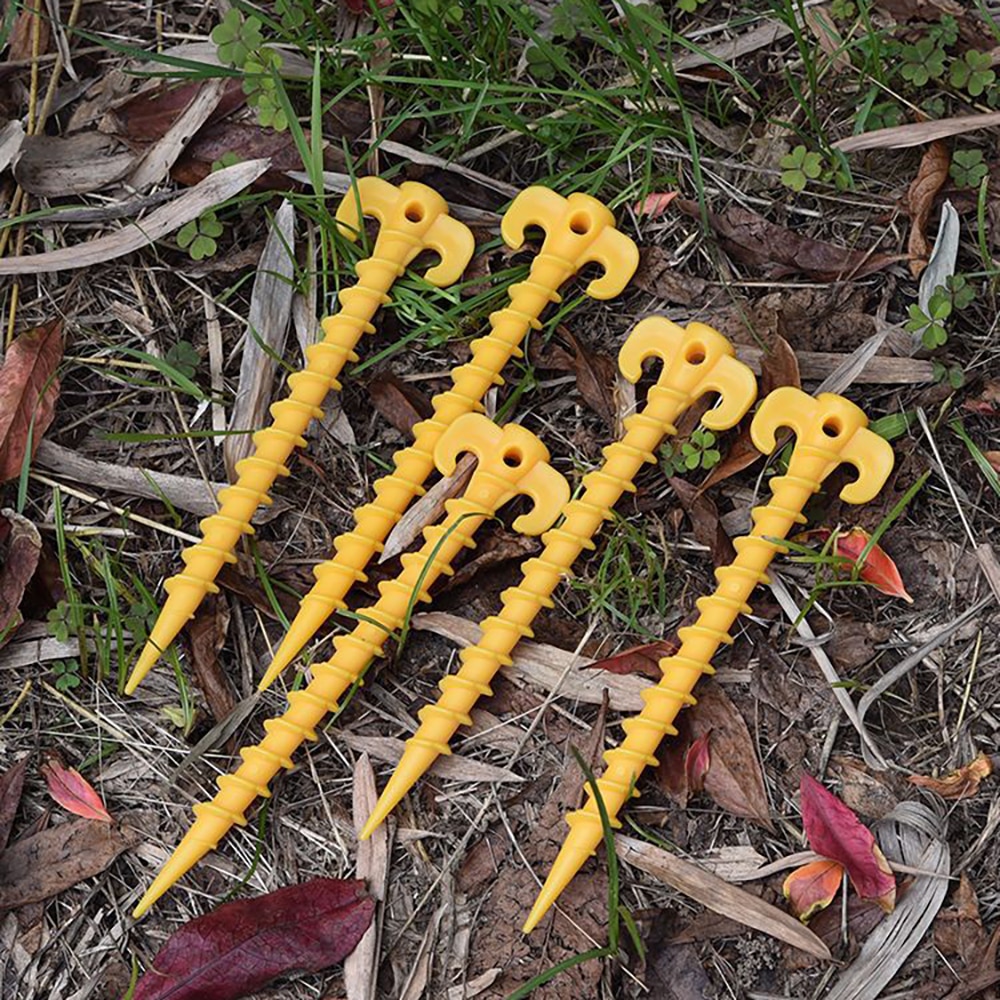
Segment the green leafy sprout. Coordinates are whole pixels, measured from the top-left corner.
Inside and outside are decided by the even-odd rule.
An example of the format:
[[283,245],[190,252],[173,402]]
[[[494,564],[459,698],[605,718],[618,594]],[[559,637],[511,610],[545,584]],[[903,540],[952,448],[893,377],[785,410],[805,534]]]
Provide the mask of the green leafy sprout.
[[950,82],[954,87],[965,89],[971,97],[980,97],[996,81],[996,74],[991,65],[991,56],[987,53],[969,49],[963,56],[952,63],[949,76]]
[[958,187],[971,189],[978,188],[982,181],[988,175],[988,167],[984,160],[982,151],[977,149],[955,150],[950,168],[950,174],[953,180]]
[[945,67],[946,53],[938,44],[936,38],[924,37],[914,44],[903,46],[901,54],[902,64],[900,72],[904,79],[919,87],[926,85],[933,78],[937,78],[943,75]]
[[779,164],[782,168],[781,180],[784,185],[797,193],[803,191],[807,185],[808,181],[818,179],[821,175],[823,170],[822,157],[818,152],[810,151],[803,145],[799,145],[781,159]]
[[184,225],[177,233],[177,244],[182,249],[186,249],[192,260],[199,261],[214,255],[217,250],[217,238],[223,234],[223,225],[218,219],[214,210],[209,210],[196,219],[192,220]]
[[701,469],[709,470],[717,465],[721,459],[721,453],[717,447],[716,435],[705,427],[699,427],[691,434],[691,438],[678,446],[674,444],[666,445],[662,451],[662,463],[666,475],[677,475]]
[[912,304],[909,308],[909,319],[904,327],[910,332],[921,335],[923,346],[931,350],[944,345],[948,338],[945,322],[951,315],[953,307],[951,297],[947,289],[939,286],[932,295],[928,304],[927,312],[923,311],[918,304]]

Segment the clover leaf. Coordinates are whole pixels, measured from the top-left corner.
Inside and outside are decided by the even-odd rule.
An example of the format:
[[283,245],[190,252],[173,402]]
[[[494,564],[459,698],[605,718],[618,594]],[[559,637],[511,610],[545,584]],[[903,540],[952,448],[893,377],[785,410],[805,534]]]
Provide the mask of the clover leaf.
[[969,49],[961,59],[957,59],[952,63],[950,73],[950,81],[953,86],[964,89],[973,97],[977,97],[983,94],[996,80],[996,73],[991,67],[991,56],[987,53]]
[[798,145],[780,160],[780,165],[783,169],[781,180],[783,184],[796,192],[802,192],[810,179],[816,179],[822,174],[822,159],[819,153],[808,151],[804,145]]

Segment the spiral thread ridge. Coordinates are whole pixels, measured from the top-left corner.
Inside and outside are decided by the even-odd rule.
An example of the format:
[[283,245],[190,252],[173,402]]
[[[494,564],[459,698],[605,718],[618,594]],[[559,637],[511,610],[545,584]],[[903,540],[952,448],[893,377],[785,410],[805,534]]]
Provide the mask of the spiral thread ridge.
[[[471,359],[451,371],[452,387],[432,397],[432,415],[414,426],[414,442],[393,454],[394,470],[390,475],[380,478],[374,485],[374,499],[356,511],[350,546],[334,542],[336,554],[313,569],[316,582],[301,602],[301,606],[258,687],[264,690],[302,650],[334,610],[344,607],[344,600],[357,572],[361,571],[376,553],[382,551],[386,539],[414,498],[423,494],[425,482],[434,469],[433,453],[436,443],[451,424],[466,412],[483,412],[483,400],[490,387],[504,384],[500,373],[510,359],[524,356],[520,346],[529,330],[542,327],[538,318],[547,305],[563,301],[555,289],[576,272],[577,265],[543,249],[532,261],[530,276],[507,290],[511,304],[489,315],[490,331],[470,343]],[[544,281],[536,277],[541,270],[550,276]],[[335,564],[345,567],[343,572],[334,571]]]
[[470,725],[471,711],[480,697],[492,695],[491,683],[498,669],[512,664],[511,654],[519,641],[535,637],[531,625],[543,607],[553,607],[552,594],[582,552],[595,548],[593,539],[603,524],[613,518],[612,509],[624,493],[635,489],[633,481],[644,464],[656,462],[655,450],[665,437],[677,432],[672,422],[692,402],[689,394],[680,391],[650,392],[642,411],[626,419],[624,438],[603,448],[604,464],[583,476],[583,494],[565,505],[560,523],[543,534],[543,552],[521,563],[521,581],[501,593],[501,611],[479,623],[483,633],[477,643],[459,652],[460,669],[439,682],[440,695],[436,702],[418,710],[419,730],[407,740],[405,753],[361,833],[369,836],[439,755],[451,754],[450,741],[460,727]]
[[[735,540],[736,560],[715,570],[717,585],[713,593],[696,601],[699,614],[694,624],[677,630],[682,644],[675,654],[660,659],[661,681],[642,692],[643,711],[622,723],[626,736],[619,746],[605,752],[606,771],[596,782],[612,827],[619,828],[618,814],[628,800],[639,795],[636,785],[646,766],[657,766],[656,750],[664,738],[677,735],[675,719],[683,708],[697,703],[691,692],[702,675],[715,673],[711,661],[719,646],[734,641],[728,632],[740,614],[750,612],[749,598],[758,584],[767,582],[766,570],[775,556],[788,550],[781,542],[802,518],[801,511],[808,497],[819,490],[823,478],[840,459],[827,449],[797,442],[787,475],[772,478],[772,496],[767,504],[752,509],[753,531]],[[524,927],[526,931],[534,927],[603,838],[603,828],[596,798],[590,789],[585,805],[567,816],[569,832]]]
[[[345,363],[359,359],[354,349],[364,334],[375,332],[371,319],[379,308],[391,300],[387,291],[405,269],[405,265],[380,254],[378,240],[374,255],[354,267],[359,282],[337,294],[342,310],[323,321],[324,339],[306,348],[306,367],[288,377],[288,396],[270,406],[271,425],[253,433],[254,453],[236,463],[237,482],[219,492],[220,510],[199,522],[203,538],[181,554],[186,569],[165,582],[164,589],[168,596],[125,689],[131,693],[196,610],[206,595],[219,592],[215,580],[224,564],[236,562],[235,549],[241,536],[254,534],[251,519],[259,506],[271,503],[270,491],[277,479],[291,475],[285,463],[295,449],[307,446],[303,435],[312,420],[323,418],[322,402],[330,391],[342,388],[338,377]],[[380,242],[400,241],[414,252],[422,248],[422,241],[391,227],[380,232]]]

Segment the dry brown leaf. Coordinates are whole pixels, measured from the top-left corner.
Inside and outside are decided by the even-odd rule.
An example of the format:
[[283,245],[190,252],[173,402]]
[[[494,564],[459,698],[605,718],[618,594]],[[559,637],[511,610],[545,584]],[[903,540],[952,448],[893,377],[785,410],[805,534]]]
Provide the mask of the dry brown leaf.
[[47,324],[19,335],[9,346],[0,371],[0,483],[20,476],[30,439],[33,456],[52,421],[60,388],[56,372],[63,353],[62,320],[53,320]]
[[981,751],[974,760],[940,778],[913,774],[909,779],[912,784],[927,788],[946,799],[958,800],[971,797],[978,793],[981,781],[992,774],[994,769],[993,759]]
[[958,955],[966,967],[973,966],[986,949],[988,940],[981,920],[976,892],[967,874],[963,872],[951,900],[951,906],[940,910],[935,920],[933,930],[935,944],[945,956]]
[[432,416],[433,408],[428,399],[418,390],[390,372],[383,372],[370,381],[367,387],[369,395],[376,409],[394,428],[409,436],[415,423]]
[[21,5],[11,30],[8,53],[8,62],[20,62],[31,59],[36,49],[39,55],[45,54],[48,50],[51,35],[48,12],[45,8],[44,0],[27,0]]
[[147,835],[139,828],[147,822],[149,815],[140,813],[124,817],[119,824],[111,825],[83,819],[61,824],[20,840],[7,848],[0,857],[0,912],[49,898],[106,869],[119,854],[138,845]]
[[41,553],[42,541],[39,531],[32,522],[12,509],[0,509],[0,586],[0,647],[6,643],[22,620],[19,608],[26,589],[36,570]]
[[833,21],[827,7],[812,7],[805,12],[805,21],[818,43],[820,48],[829,59],[829,64],[833,71],[838,72],[852,70],[851,60],[845,46],[844,40]]
[[501,529],[489,534],[484,541],[477,544],[473,558],[466,562],[439,588],[438,593],[443,593],[459,589],[473,581],[476,576],[514,560],[522,559],[539,551],[540,544],[537,538]]
[[7,769],[5,773],[0,777],[0,855],[6,847],[21,798],[27,766],[30,757],[27,755]]
[[647,643],[625,649],[609,657],[587,664],[585,669],[602,670],[621,675],[637,674],[655,682],[659,681],[663,675],[658,662],[664,657],[672,655],[679,649],[679,642],[675,639]]
[[957,135],[1000,125],[1000,112],[990,112],[976,115],[959,116],[880,129],[836,141],[832,144],[834,148],[846,153],[875,149],[896,149],[916,146]]
[[[758,398],[763,399],[777,388],[784,386],[802,387],[796,354],[783,336],[773,332],[768,339],[767,352],[761,356],[761,369]],[[754,444],[750,434],[750,421],[745,419],[737,437],[720,463],[714,467],[699,488],[703,492],[747,468],[763,457]],[[782,448],[790,435],[786,430],[778,437],[777,449]]]
[[679,477],[669,477],[669,483],[691,521],[695,538],[699,543],[708,547],[714,566],[727,565],[734,560],[736,554],[729,536],[722,526],[718,510],[714,502],[705,492],[705,487],[699,488]]
[[[773,829],[763,776],[755,745],[743,718],[731,700],[716,682],[706,679],[699,684],[697,704],[680,715],[677,725],[680,735],[668,743],[661,755],[660,770],[674,774],[685,771],[685,759],[690,745],[710,733],[710,765],[704,776],[704,789],[719,806],[734,815],[749,819],[768,829]],[[680,763],[671,759],[679,753]]]
[[[141,148],[162,138],[175,124],[204,86],[204,80],[195,80],[189,83],[178,84],[173,80],[161,80],[154,86],[139,92],[114,109],[106,121],[101,123],[101,128],[123,138]],[[246,101],[240,78],[225,77],[225,87],[223,98],[208,120],[220,119],[238,110]],[[205,130],[201,130],[191,140],[191,144],[197,143]],[[242,160],[256,157],[242,155],[235,150]]]
[[[827,242],[809,238],[768,220],[754,211],[735,205],[720,213],[708,212],[708,219],[723,248],[736,260],[749,265],[763,267],[771,277],[800,273],[825,281],[841,281],[855,279],[883,269],[902,258],[897,255],[843,248]],[[679,209],[696,218],[701,216],[698,203],[677,199],[676,204]]]
[[829,960],[831,956],[829,949],[817,936],[788,914],[757,897],[728,883],[698,866],[647,842],[616,834],[615,839],[617,852],[621,860],[654,876],[712,911],[738,921],[748,927],[768,934],[818,958]]
[[[612,359],[585,347],[565,326],[559,326],[558,336],[570,346],[571,352],[565,355],[569,363],[561,365],[567,370],[571,370],[576,376],[578,391],[589,408],[602,417],[613,427],[616,414],[614,395],[617,368]],[[558,358],[560,351],[550,351],[549,359]]]
[[[289,326],[294,281],[295,211],[292,202],[285,200],[275,214],[260,261],[252,290],[237,391],[230,417],[229,430],[237,431],[255,430],[263,425],[271,399],[277,365],[275,359],[283,356]],[[254,447],[251,433],[237,433],[226,436],[223,450],[227,471],[232,482],[237,480],[236,464],[251,453]]]
[[672,254],[664,248],[654,246],[640,249],[640,263],[631,284],[663,301],[688,306],[703,300],[709,283],[703,279],[693,275],[683,274],[672,267]]
[[97,191],[123,178],[135,162],[135,154],[115,138],[98,132],[87,132],[66,136],[26,135],[13,168],[14,177],[25,191],[43,197],[60,197]]
[[218,656],[226,640],[230,618],[229,607],[224,595],[208,595],[186,628],[190,651],[190,659],[198,686],[204,695],[215,721],[220,723],[229,716],[236,704],[237,698],[231,682],[219,664]]
[[925,231],[935,198],[948,179],[951,158],[949,148],[943,141],[935,141],[924,152],[917,173],[907,192],[907,210],[911,220],[911,228],[908,241],[909,265],[913,277],[918,277],[926,266],[930,255],[930,250]]
[[129,184],[137,190],[142,191],[166,179],[170,170],[192,138],[218,109],[231,83],[227,78],[220,77],[204,80],[187,105],[167,130],[143,155],[129,177]]
[[110,234],[78,245],[35,254],[0,259],[0,275],[52,273],[70,269],[86,268],[120,257],[149,245],[183,226],[246,188],[269,167],[269,160],[259,159],[240,163],[217,171],[197,185],[167,204],[153,211],[139,223],[130,224]]

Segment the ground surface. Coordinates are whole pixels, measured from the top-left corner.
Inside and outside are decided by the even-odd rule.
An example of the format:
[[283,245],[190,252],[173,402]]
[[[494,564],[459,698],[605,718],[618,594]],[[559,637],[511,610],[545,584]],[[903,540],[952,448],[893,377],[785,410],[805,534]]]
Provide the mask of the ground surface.
[[[248,704],[296,600],[389,461],[540,245],[512,254],[499,239],[498,219],[515,191],[535,182],[601,197],[643,251],[639,275],[614,302],[593,302],[573,280],[489,405],[541,435],[572,485],[597,464],[632,403],[614,369],[618,348],[637,319],[654,312],[716,326],[763,366],[762,391],[791,382],[813,392],[830,372],[894,443],[897,470],[879,499],[854,510],[826,491],[807,509],[811,528],[879,530],[913,603],[860,584],[838,586],[817,534],[779,567],[791,596],[822,640],[804,639],[770,591],[760,589],[711,690],[714,778],[700,794],[677,791],[677,761],[643,780],[627,833],[651,833],[693,861],[728,847],[752,867],[802,850],[798,787],[803,769],[826,782],[870,825],[909,799],[940,817],[946,874],[966,876],[979,912],[953,901],[909,943],[883,946],[907,957],[886,996],[988,996],[994,957],[984,943],[999,917],[996,780],[955,801],[916,789],[907,776],[944,774],[995,748],[1000,719],[996,606],[986,574],[1000,506],[1000,352],[996,321],[997,128],[919,134],[904,147],[842,152],[834,142],[884,126],[991,113],[999,29],[988,4],[886,0],[824,5],[704,3],[692,14],[670,5],[467,3],[432,0],[359,17],[351,6],[290,1],[230,11],[223,34],[208,38],[230,4],[98,4],[8,8],[0,115],[34,132],[0,183],[8,225],[0,233],[5,260],[76,246],[89,266],[38,274],[16,263],[1,281],[4,326],[16,334],[61,320],[56,415],[32,464],[11,472],[2,503],[39,528],[41,562],[22,599],[11,587],[16,516],[6,512],[4,594],[25,619],[0,649],[0,763],[31,757],[11,841],[69,820],[49,799],[37,765],[53,750],[84,774],[131,835],[121,855],[43,901],[10,907],[0,923],[2,994],[19,997],[120,997],[174,929],[227,897],[355,871],[354,774],[366,750],[381,788],[394,750],[375,738],[405,739],[440,677],[455,666],[454,619],[416,621],[401,655],[380,662],[342,715],[279,782],[269,809],[231,836],[139,924],[127,914],[222,773],[284,703],[282,683]],[[682,442],[649,468],[535,630],[542,647],[483,702],[451,772],[429,776],[396,812],[378,956],[378,997],[502,997],[565,958],[608,940],[608,869],[602,852],[564,896],[565,914],[526,939],[518,930],[581,791],[571,746],[591,756],[619,741],[622,712],[599,708],[608,672],[580,672],[559,650],[593,660],[674,635],[768,485],[763,462],[740,461],[746,427],[706,442],[693,414],[679,426]],[[330,225],[341,174],[373,174],[431,184],[475,230],[478,250],[462,286],[435,293],[413,273],[398,283],[333,410],[189,634],[131,698],[120,690],[210,491],[227,477],[222,430],[246,397],[261,407],[285,390],[269,354],[293,369],[359,254]],[[832,966],[723,916],[628,864],[619,891],[647,949],[577,966],[536,990],[536,997],[824,997],[850,971],[872,930],[871,909],[833,907],[812,924],[834,951]],[[511,512],[482,528],[479,549],[436,594],[433,610],[475,622],[491,612],[535,544],[511,532]],[[946,199],[957,212],[957,284],[924,309],[942,318],[935,330],[907,329]],[[271,156],[266,175],[182,228],[177,200],[216,165]],[[842,709],[972,607],[946,638],[879,696],[856,728]],[[348,996],[340,970],[286,978],[262,996]],[[170,222],[153,243],[122,256],[99,242],[147,222],[162,204]],[[872,364],[843,378],[847,356],[875,335],[885,335]],[[783,908],[780,874],[746,884],[747,891]],[[399,562],[383,563],[352,599],[360,607]],[[273,266],[260,255],[278,223],[294,234],[293,256],[272,236]],[[165,500],[139,469],[182,476]],[[860,727],[888,765],[863,759]],[[816,649],[841,679],[839,703]],[[334,618],[310,658],[345,624]],[[868,980],[843,996],[876,996]],[[332,194],[316,193],[326,169]]]

